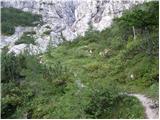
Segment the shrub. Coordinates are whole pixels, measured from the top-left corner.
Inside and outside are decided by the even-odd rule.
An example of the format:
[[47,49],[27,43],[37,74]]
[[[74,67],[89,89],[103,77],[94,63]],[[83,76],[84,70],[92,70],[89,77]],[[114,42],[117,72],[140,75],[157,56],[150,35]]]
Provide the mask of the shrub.
[[86,108],[85,111],[89,118],[104,118],[108,117],[106,118],[111,118],[112,110],[117,103],[116,103],[117,101],[118,95],[119,97],[117,89],[111,85],[110,87],[104,88],[103,87],[96,89],[93,90],[93,93],[92,93],[90,102]]
[[129,41],[128,40],[124,54],[124,56],[125,56],[129,58],[130,57],[132,57],[139,53],[139,51],[143,51],[141,48],[142,44],[142,40],[141,39],[137,39],[133,40],[133,39]]
[[16,111],[16,107],[20,105],[21,105],[22,101],[21,96],[19,96],[20,94],[20,90],[14,82],[8,82],[10,83],[5,84],[7,83],[2,84],[2,99],[1,103],[2,101],[1,106],[2,104],[1,108],[2,110],[1,109],[2,113],[1,111],[2,118],[8,118]]
[[8,80],[17,80],[22,79],[25,77],[21,75],[21,71],[24,67],[25,68],[26,61],[25,60],[24,56],[20,54],[19,56],[15,56],[15,54],[13,53],[7,54],[7,51],[3,50],[2,49],[2,54],[1,59],[3,64],[2,64],[1,68],[1,72],[2,78],[1,77],[2,82],[4,82],[5,83],[10,81]]
[[35,40],[31,34],[25,33],[24,33],[22,37],[15,42],[15,45],[22,44],[31,44],[35,45],[35,43],[36,45]]
[[50,35],[50,34],[52,30],[48,30],[43,33],[46,35]]
[[94,88],[92,93],[90,97],[91,98],[88,105],[87,104],[85,109],[84,109],[87,118],[100,119],[105,119],[103,118],[111,119],[109,118],[116,119],[121,118],[125,119],[130,118],[143,118],[144,115],[143,108],[140,104],[139,100],[133,97],[128,96],[123,94],[120,94],[121,90],[115,86],[118,84],[112,83],[114,84],[109,84],[107,87],[103,88],[102,86],[99,88]]
[[72,74],[70,70],[60,62],[56,62],[50,66],[45,65],[43,69],[44,69],[44,74],[43,72],[44,79],[46,79],[51,82],[55,84],[55,86],[58,86],[56,87],[60,86],[65,87],[69,81],[70,82],[72,79]]

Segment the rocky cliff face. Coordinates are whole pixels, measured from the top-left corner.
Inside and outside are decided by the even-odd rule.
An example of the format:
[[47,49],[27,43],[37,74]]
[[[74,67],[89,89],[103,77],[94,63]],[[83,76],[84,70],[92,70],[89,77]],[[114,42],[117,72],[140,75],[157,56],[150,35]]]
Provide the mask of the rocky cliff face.
[[145,0],[5,0],[1,1],[1,7],[12,7],[20,9],[24,11],[29,11],[33,13],[41,14],[43,18],[44,24],[42,25],[37,26],[37,29],[35,29],[37,34],[36,38],[38,42],[42,39],[41,35],[46,29],[50,28],[50,33],[49,37],[43,38],[48,40],[48,38],[52,40],[53,44],[57,45],[59,43],[63,41],[62,37],[63,37],[67,40],[72,40],[78,36],[78,35],[82,35],[83,36],[90,26],[97,30],[102,30],[105,28],[110,26],[112,22],[112,19],[115,17],[121,16],[123,10],[128,9],[134,5],[142,2]]

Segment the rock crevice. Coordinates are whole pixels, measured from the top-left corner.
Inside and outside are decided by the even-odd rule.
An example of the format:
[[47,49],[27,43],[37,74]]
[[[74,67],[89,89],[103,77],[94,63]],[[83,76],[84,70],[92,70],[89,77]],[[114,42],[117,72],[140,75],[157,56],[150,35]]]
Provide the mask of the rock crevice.
[[[78,36],[84,36],[86,31],[89,29],[90,25],[96,30],[100,31],[110,26],[114,17],[119,17],[125,9],[130,9],[133,5],[142,3],[145,0],[91,0],[4,0],[2,1],[1,2],[1,7],[11,7],[31,12],[35,14],[41,14],[43,19],[44,25],[39,25],[37,29],[36,33],[39,38],[37,38],[37,40],[42,38],[43,35],[42,31],[43,31],[44,26],[48,25],[51,29],[51,31],[49,35],[47,35],[51,37],[44,37],[46,38],[50,38],[52,41],[52,43],[58,44],[62,41],[61,36],[62,34],[65,39],[71,41],[77,37]],[[45,40],[43,41],[48,41],[49,39]],[[42,33],[42,34],[41,35],[38,33]]]

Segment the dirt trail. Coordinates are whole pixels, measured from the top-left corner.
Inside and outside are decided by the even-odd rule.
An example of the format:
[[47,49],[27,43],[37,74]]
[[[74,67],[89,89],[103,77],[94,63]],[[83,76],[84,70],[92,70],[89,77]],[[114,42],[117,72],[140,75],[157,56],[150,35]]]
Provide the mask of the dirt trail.
[[129,96],[133,96],[139,99],[140,103],[141,102],[145,109],[145,113],[147,118],[150,119],[158,119],[159,117],[159,107],[157,103],[156,103],[151,99],[141,94],[128,94]]

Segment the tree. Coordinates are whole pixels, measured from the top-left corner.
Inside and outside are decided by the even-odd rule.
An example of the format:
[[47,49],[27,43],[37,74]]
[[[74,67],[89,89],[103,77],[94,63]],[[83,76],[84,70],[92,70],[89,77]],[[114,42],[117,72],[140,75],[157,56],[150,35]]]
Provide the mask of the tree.
[[144,42],[147,46],[147,54],[151,55],[154,47],[153,44],[154,38],[151,37],[151,32],[158,28],[159,24],[159,6],[158,1],[150,1],[152,2],[147,2],[141,5],[139,5],[135,6],[132,10],[127,10],[129,11],[124,12],[123,16],[115,20],[117,22],[124,33],[125,35],[128,31],[132,31],[132,34],[135,40],[136,33],[137,34],[139,33],[135,31],[140,31],[139,34],[141,34],[143,36]]

